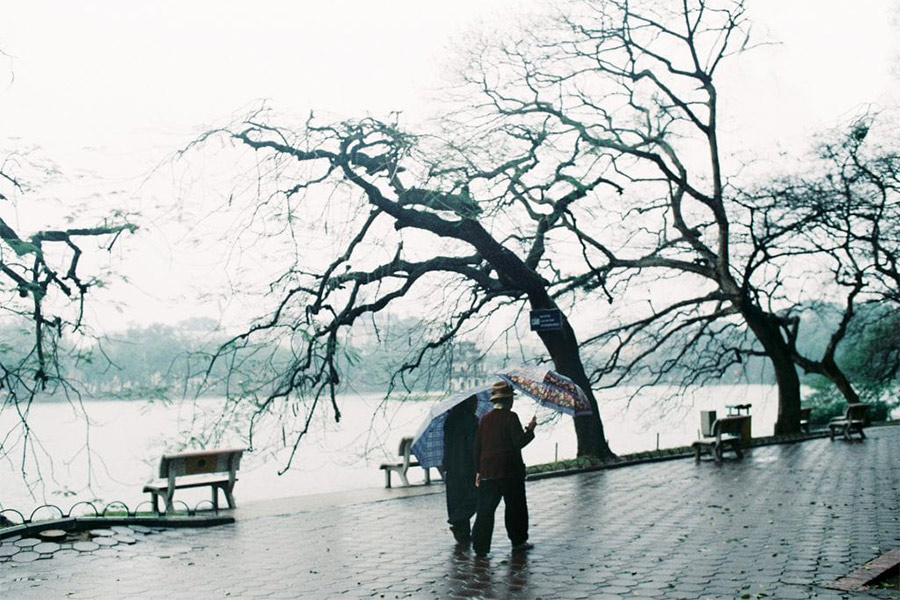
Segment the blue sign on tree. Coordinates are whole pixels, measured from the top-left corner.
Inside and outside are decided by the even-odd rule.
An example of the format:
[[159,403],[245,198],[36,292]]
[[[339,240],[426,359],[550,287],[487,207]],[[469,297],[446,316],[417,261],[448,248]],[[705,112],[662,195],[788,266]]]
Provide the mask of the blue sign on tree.
[[538,309],[530,311],[530,327],[532,331],[541,331],[562,330],[562,314],[560,310],[556,309]]

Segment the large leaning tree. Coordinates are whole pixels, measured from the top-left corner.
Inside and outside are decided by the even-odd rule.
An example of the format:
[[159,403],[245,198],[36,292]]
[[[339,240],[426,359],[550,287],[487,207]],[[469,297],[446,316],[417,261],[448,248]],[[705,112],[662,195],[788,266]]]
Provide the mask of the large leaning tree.
[[580,242],[585,275],[579,283],[615,297],[635,299],[605,331],[582,341],[598,348],[599,360],[591,377],[600,385],[618,385],[625,381],[660,382],[678,376],[685,386],[718,380],[752,356],[763,356],[771,365],[778,388],[777,434],[799,432],[800,386],[792,346],[782,327],[781,306],[766,291],[770,273],[757,268],[750,228],[753,215],[739,203],[729,173],[736,174],[742,165],[729,165],[727,148],[737,149],[740,141],[721,132],[720,72],[732,57],[750,48],[748,15],[741,0],[601,0],[567,4],[555,27],[508,42],[500,41],[475,56],[465,78],[484,99],[476,113],[505,127],[528,126],[538,120],[556,139],[566,159],[543,167],[549,171],[557,164],[573,179],[589,181],[599,155],[611,163],[604,175],[626,191],[617,205],[589,200],[572,204],[561,219]]
[[63,339],[79,335],[84,325],[84,309],[90,290],[101,283],[97,273],[84,265],[85,252],[93,253],[97,245],[109,252],[123,232],[132,232],[137,228],[122,217],[82,227],[42,228],[23,232],[16,222],[16,203],[28,200],[30,190],[19,171],[28,159],[11,152],[0,164],[0,299],[0,324],[6,335],[0,346],[0,410],[14,412],[13,427],[0,433],[0,456],[20,449],[23,474],[32,438],[29,414],[35,400],[43,395],[69,398],[75,392],[67,372]]
[[[615,192],[602,175],[574,181],[561,169],[544,173],[539,156],[550,143],[546,134],[528,127],[505,130],[501,145],[480,144],[480,153],[463,151],[434,137],[408,135],[395,124],[372,119],[321,125],[312,120],[295,129],[278,128],[263,113],[227,129],[210,132],[201,139],[207,144],[221,137],[256,157],[259,188],[253,187],[254,219],[267,223],[269,233],[280,227],[289,229],[295,242],[293,266],[278,273],[268,289],[278,300],[267,314],[221,349],[215,360],[227,360],[264,342],[292,343],[293,359],[261,391],[240,390],[259,415],[281,403],[306,402],[304,413],[321,398],[329,398],[337,416],[336,393],[342,376],[341,349],[352,326],[372,315],[404,305],[425,322],[433,322],[413,356],[397,369],[397,377],[422,367],[428,355],[445,351],[456,338],[491,327],[507,330],[518,313],[527,309],[561,309],[564,315],[574,303],[573,274],[550,240],[557,234],[568,235],[564,217],[570,206],[601,186]],[[555,369],[582,385],[590,400],[594,414],[574,419],[579,455],[612,456],[581,356],[579,341],[567,318],[561,330],[540,332],[540,339]],[[342,240],[336,248],[314,250],[322,238]]]

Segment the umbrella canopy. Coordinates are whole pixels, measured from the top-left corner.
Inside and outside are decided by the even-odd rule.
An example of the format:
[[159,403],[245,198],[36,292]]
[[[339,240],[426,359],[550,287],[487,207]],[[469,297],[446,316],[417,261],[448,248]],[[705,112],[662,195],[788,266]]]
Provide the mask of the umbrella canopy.
[[[498,377],[526,396],[555,411],[575,416],[592,414],[589,401],[581,388],[570,379],[546,368],[536,367],[519,367],[498,373]],[[428,468],[440,466],[443,460],[444,438],[444,424],[450,410],[472,396],[476,396],[478,400],[475,414],[479,419],[492,409],[491,396],[491,385],[487,384],[456,393],[433,405],[414,437],[411,450],[422,467]]]
[[443,460],[444,438],[444,423],[450,410],[457,405],[474,395],[478,400],[475,414],[479,419],[492,409],[490,398],[491,394],[490,385],[470,389],[456,393],[432,406],[427,416],[419,428],[414,438],[411,450],[418,460],[421,466],[427,468],[439,466]]
[[537,401],[542,405],[559,412],[574,416],[588,415],[592,413],[590,404],[583,390],[569,378],[549,369],[541,367],[529,367],[525,366],[508,370],[497,374],[500,378],[508,383],[515,390]]

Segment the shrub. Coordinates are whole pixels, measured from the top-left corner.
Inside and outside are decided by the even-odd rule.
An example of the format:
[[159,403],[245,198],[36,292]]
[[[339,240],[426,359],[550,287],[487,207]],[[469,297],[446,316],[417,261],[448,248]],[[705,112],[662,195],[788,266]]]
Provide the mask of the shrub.
[[[813,391],[804,401],[804,406],[812,408],[810,419],[811,425],[825,425],[831,418],[843,415],[846,406],[846,402],[843,396],[832,383],[820,376],[807,380]],[[900,405],[898,398],[899,389],[879,386],[877,387],[863,387],[858,390],[860,401],[870,405],[867,415],[869,422],[879,422],[889,420],[892,411]]]

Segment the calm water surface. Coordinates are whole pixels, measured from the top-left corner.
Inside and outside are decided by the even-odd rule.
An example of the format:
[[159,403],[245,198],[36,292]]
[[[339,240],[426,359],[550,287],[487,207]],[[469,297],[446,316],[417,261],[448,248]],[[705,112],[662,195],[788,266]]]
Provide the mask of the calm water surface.
[[[60,403],[34,406],[29,420],[41,443],[33,447],[40,464],[27,460],[23,479],[21,444],[15,452],[0,460],[0,508],[15,508],[27,514],[45,501],[67,508],[79,500],[122,501],[133,507],[148,497],[140,492],[144,483],[154,477],[159,455],[188,440],[191,433],[218,415],[222,401],[208,399],[193,403],[166,405],[141,401],[100,401],[84,403],[88,421],[76,408]],[[381,402],[380,396],[344,396],[339,403],[344,416],[338,425],[324,415],[314,423],[300,445],[291,470],[280,476],[276,473],[286,464],[287,450],[258,451],[244,454],[235,494],[239,502],[383,486],[383,475],[377,465],[394,457],[401,436],[413,435],[428,411],[431,402]],[[772,435],[777,407],[777,391],[774,386],[750,385],[704,387],[678,402],[674,401],[675,389],[662,386],[642,390],[639,398],[628,403],[629,390],[603,391],[598,397],[607,437],[614,452],[621,454],[685,445],[698,437],[699,410],[716,410],[723,415],[727,404],[752,403],[753,436]],[[554,414],[527,399],[518,399],[514,408],[524,423],[535,413],[540,421],[535,440],[523,452],[527,465],[575,457],[576,443],[571,418]],[[208,498],[208,490],[180,490],[176,496],[192,505]],[[223,446],[247,446],[237,432],[221,441]],[[8,411],[0,415],[1,433],[8,431],[13,416]],[[269,439],[280,440],[279,432],[269,431]],[[416,468],[412,480],[421,479],[421,470]]]

